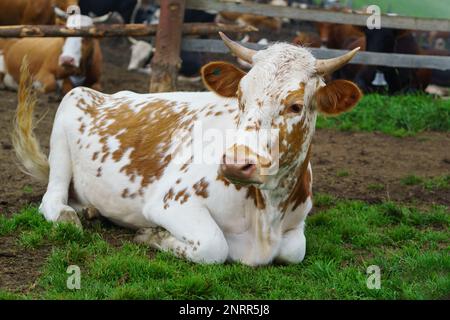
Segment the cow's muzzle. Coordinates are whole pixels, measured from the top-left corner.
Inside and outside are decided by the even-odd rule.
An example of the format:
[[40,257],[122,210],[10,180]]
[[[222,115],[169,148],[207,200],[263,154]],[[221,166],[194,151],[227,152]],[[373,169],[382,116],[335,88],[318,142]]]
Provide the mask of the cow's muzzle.
[[245,152],[241,152],[235,149],[231,149],[224,154],[220,168],[220,174],[222,175],[231,182],[235,184],[247,185],[254,184],[261,184],[265,182],[261,174],[261,168],[262,162],[267,163],[267,161],[261,161],[261,157],[259,157],[250,152],[246,148]]
[[78,66],[75,58],[70,56],[60,56],[59,60],[59,64],[64,67],[66,67],[77,68]]

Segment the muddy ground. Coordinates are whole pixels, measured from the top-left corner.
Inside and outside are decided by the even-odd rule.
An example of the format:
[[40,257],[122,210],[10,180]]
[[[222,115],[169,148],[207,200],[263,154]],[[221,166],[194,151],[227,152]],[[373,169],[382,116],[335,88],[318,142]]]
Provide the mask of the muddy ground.
[[[313,192],[327,193],[339,198],[360,199],[373,203],[390,200],[423,205],[437,204],[450,205],[450,195],[448,190],[426,190],[421,186],[404,186],[400,180],[410,175],[425,177],[435,177],[450,173],[450,133],[423,133],[414,137],[397,138],[378,133],[353,133],[330,130],[317,130],[313,144]],[[45,186],[34,181],[18,169],[10,140],[11,125],[17,101],[15,92],[0,91],[0,214],[8,215],[12,214],[27,204],[39,202],[45,190]],[[32,289],[39,274],[39,268],[44,262],[51,248],[45,247],[35,250],[24,250],[16,244],[16,237],[2,237],[0,241],[0,289],[24,292]],[[122,90],[131,90],[139,92],[146,92],[148,88],[148,76],[127,72],[126,68],[129,52],[123,41],[113,41],[115,45],[104,46],[105,63],[103,80],[104,92],[111,93]],[[40,121],[36,129],[36,133],[45,151],[48,151],[48,143],[54,115],[59,99],[56,95],[40,96],[35,116]],[[131,232],[110,226],[104,237],[114,245],[120,245],[122,240],[131,238]],[[195,90],[202,89],[202,84],[181,83],[181,90]]]

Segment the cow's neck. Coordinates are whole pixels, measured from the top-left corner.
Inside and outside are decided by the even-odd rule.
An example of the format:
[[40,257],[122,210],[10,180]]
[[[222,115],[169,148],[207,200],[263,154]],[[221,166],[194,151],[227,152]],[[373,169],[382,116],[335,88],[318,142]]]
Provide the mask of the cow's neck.
[[85,55],[84,54],[81,60],[80,65],[81,74],[86,76],[87,71],[89,68],[91,66],[94,52],[95,40],[91,38],[84,38],[83,41],[83,46],[87,46],[88,48]]
[[253,199],[257,210],[270,211],[276,210],[281,220],[287,213],[294,210],[305,201],[310,194],[310,189],[311,177],[308,171],[308,167],[310,159],[311,149],[310,145],[304,157],[295,168],[290,168],[286,174],[279,182],[277,187],[269,190],[259,189],[252,187],[249,188],[249,194]]
[[253,200],[252,207],[248,212],[251,220],[251,232],[253,236],[249,250],[246,255],[245,260],[256,264],[273,259],[281,242],[284,227],[290,227],[282,222],[303,203],[304,203],[310,194],[310,178],[308,168],[310,152],[308,148],[308,152],[303,162],[283,179],[279,187],[272,190],[257,189],[255,186],[248,187],[247,196]]

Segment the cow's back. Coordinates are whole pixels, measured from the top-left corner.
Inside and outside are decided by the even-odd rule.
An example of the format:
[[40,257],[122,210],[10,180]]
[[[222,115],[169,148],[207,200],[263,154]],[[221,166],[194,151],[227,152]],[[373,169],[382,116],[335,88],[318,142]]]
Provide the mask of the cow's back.
[[52,22],[52,18],[54,17],[52,9],[51,0],[35,0],[31,1],[27,0],[2,0],[0,3],[0,25],[36,24],[48,24]]

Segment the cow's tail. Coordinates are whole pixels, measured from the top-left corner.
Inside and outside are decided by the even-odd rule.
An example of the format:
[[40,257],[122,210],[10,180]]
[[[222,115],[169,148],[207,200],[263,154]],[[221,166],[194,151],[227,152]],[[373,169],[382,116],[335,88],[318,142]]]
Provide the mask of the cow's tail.
[[49,174],[49,166],[47,157],[42,151],[39,143],[33,131],[34,127],[33,118],[33,113],[37,100],[36,96],[32,89],[32,82],[29,70],[28,62],[25,56],[22,62],[21,69],[21,73],[18,94],[18,103],[13,125],[12,138],[12,143],[21,166],[24,172],[43,182],[47,182]]

